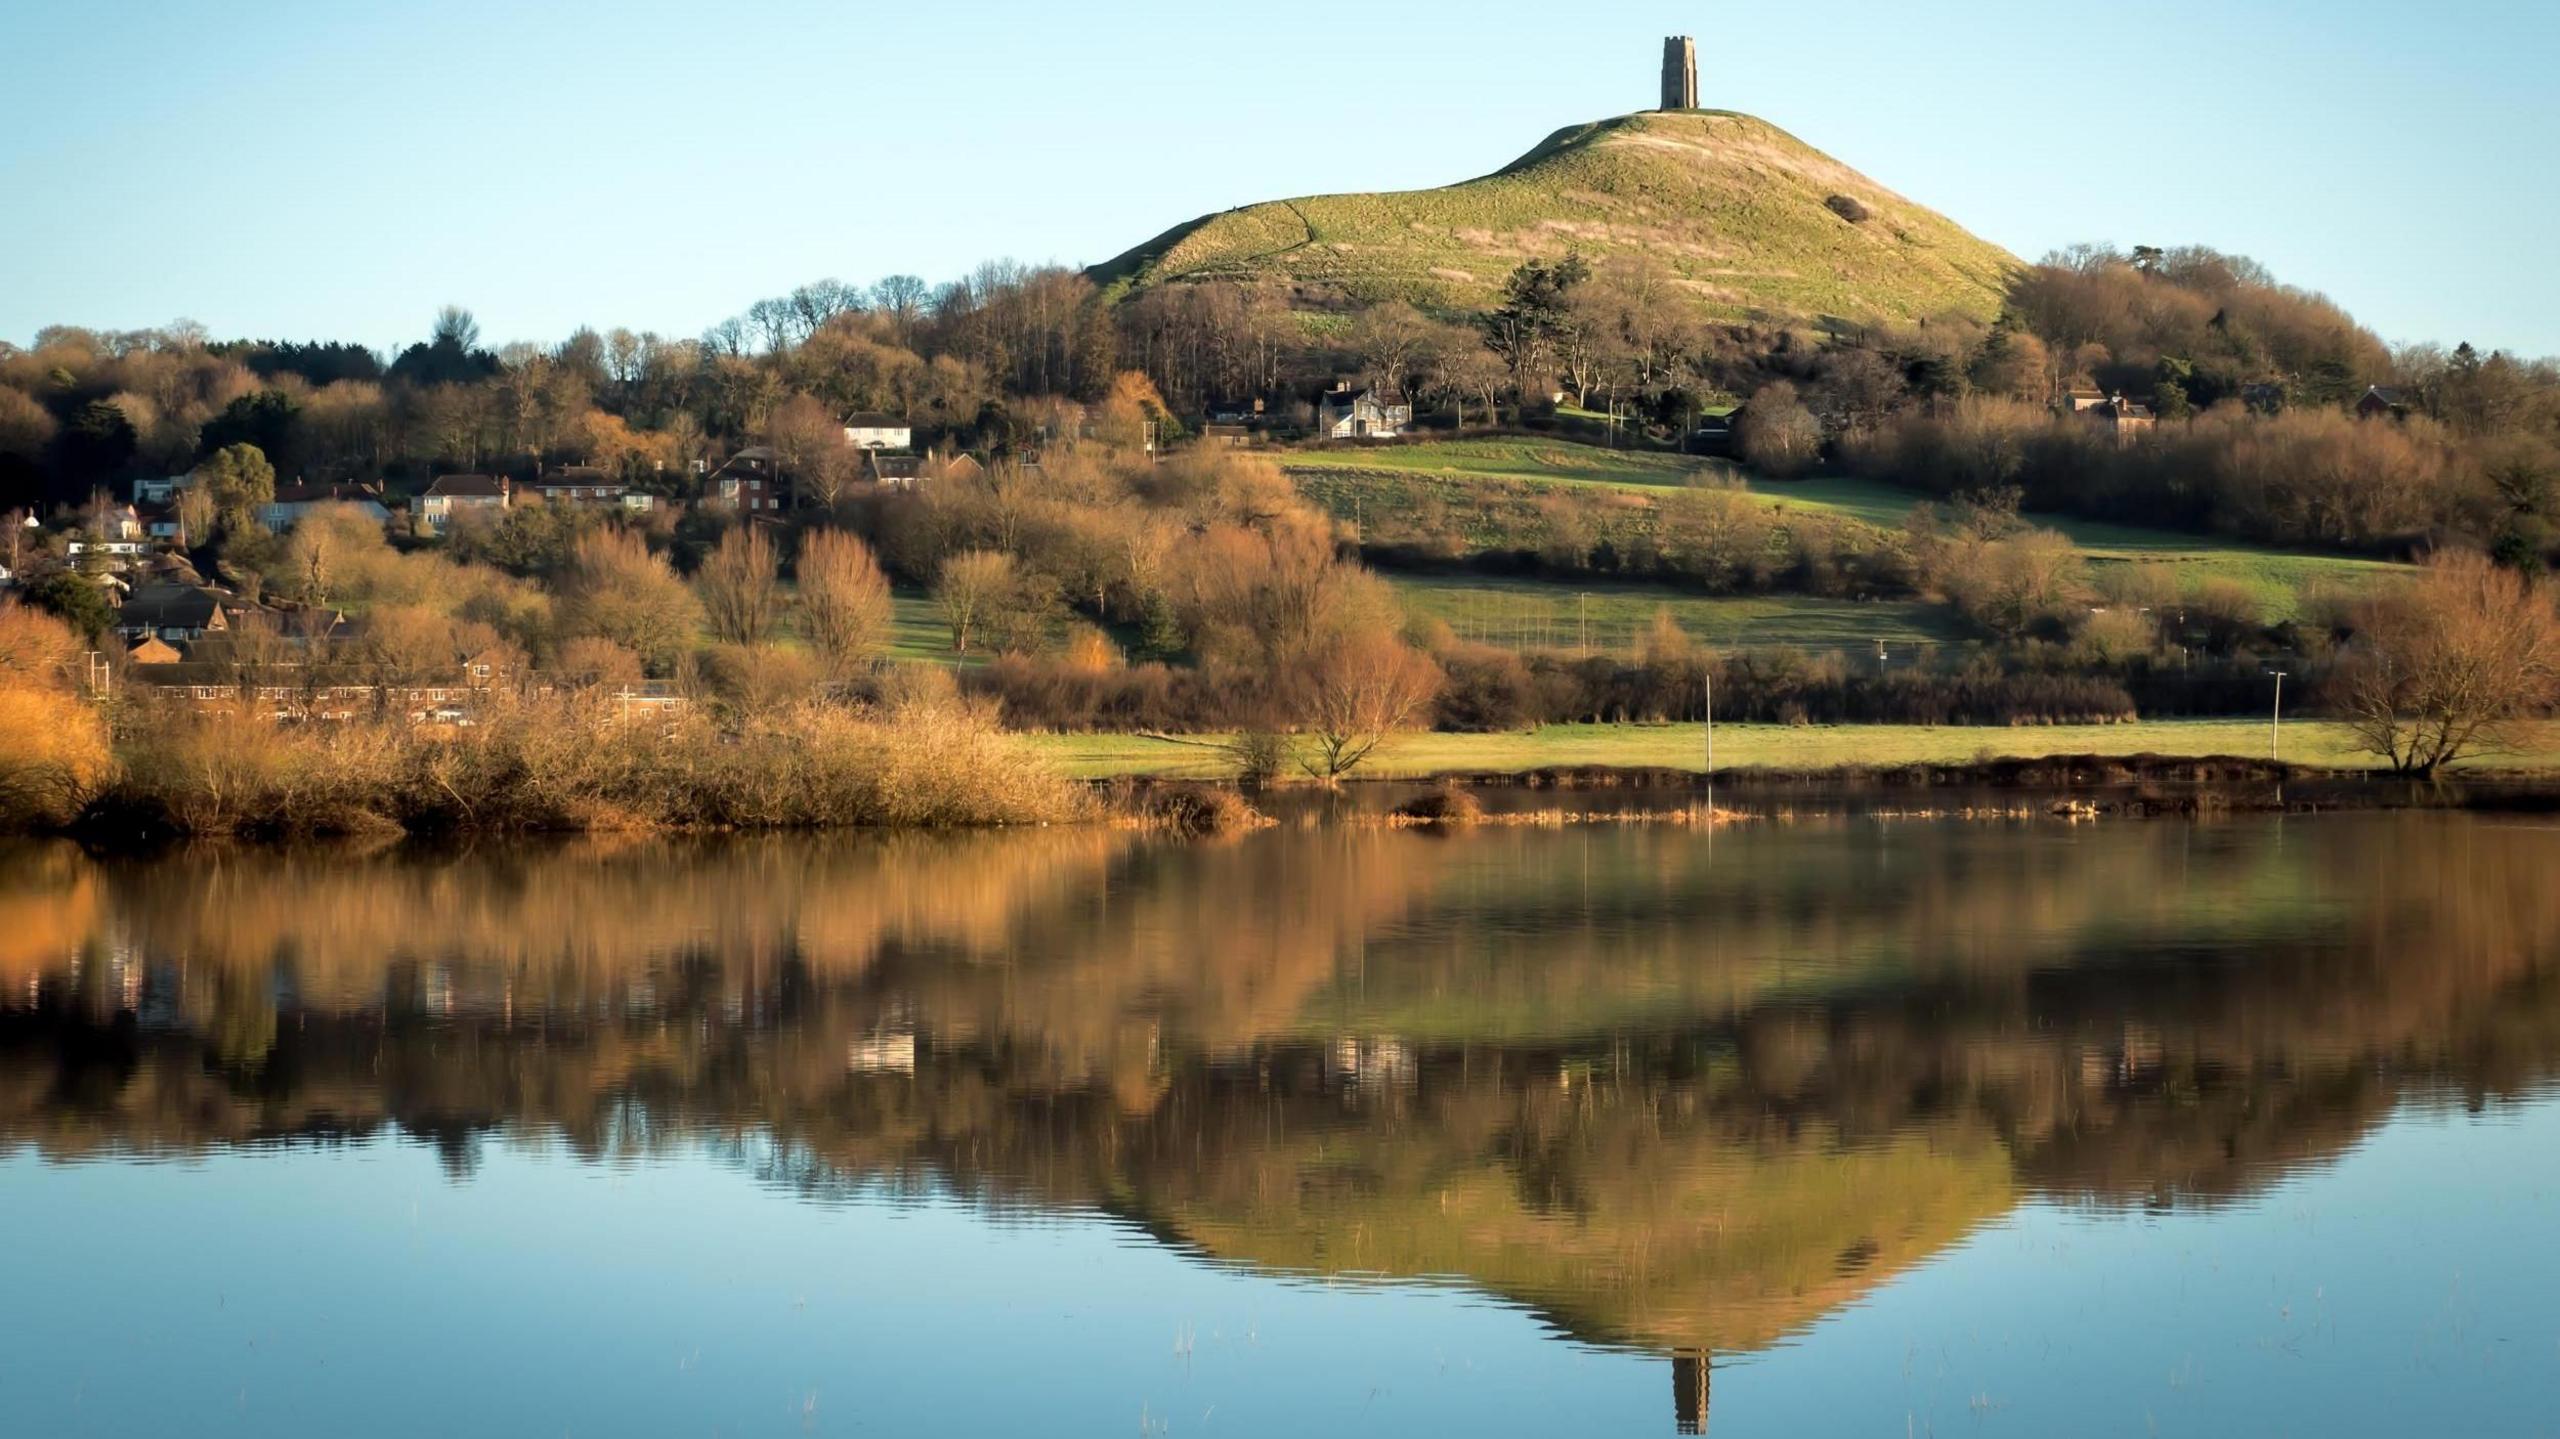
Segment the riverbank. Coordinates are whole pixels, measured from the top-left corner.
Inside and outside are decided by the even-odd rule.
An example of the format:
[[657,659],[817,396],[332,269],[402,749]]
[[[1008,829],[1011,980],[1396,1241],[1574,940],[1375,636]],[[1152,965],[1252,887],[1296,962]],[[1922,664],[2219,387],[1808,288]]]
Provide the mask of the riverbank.
[[[2005,727],[1886,725],[1799,726],[1717,725],[1716,772],[1764,771],[1787,775],[1929,766],[1981,766],[2000,760],[2073,756],[2190,759],[2267,756],[2270,734],[2264,721],[2166,720],[2118,724]],[[1390,739],[1353,777],[1365,780],[1413,780],[1455,776],[1473,780],[1544,773],[1600,770],[1702,772],[1706,761],[1705,726],[1693,724],[1551,725],[1524,732],[1489,734],[1416,733]],[[1218,748],[1143,735],[1035,735],[1030,746],[1075,779],[1220,779],[1233,775],[1233,760]],[[2309,720],[2282,726],[2279,755],[2289,765],[2361,772],[2373,764],[2342,723]],[[2560,727],[2542,726],[2524,751],[2466,761],[2465,769],[2560,773]]]

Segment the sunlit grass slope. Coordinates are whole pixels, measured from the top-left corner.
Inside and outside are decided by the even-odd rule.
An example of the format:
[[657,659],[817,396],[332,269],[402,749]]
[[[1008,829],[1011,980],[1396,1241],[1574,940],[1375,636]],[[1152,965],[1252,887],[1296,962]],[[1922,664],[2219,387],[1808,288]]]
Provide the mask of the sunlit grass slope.
[[[1642,255],[1709,314],[1731,318],[1908,320],[1956,312],[1987,318],[1996,311],[2015,257],[1762,120],[1728,112],[1639,113],[1565,128],[1496,174],[1428,191],[1312,196],[1247,206],[1184,224],[1096,269],[1098,278],[1141,286],[1201,279],[1272,280],[1356,300],[1400,298],[1440,308],[1482,308],[1514,266],[1532,257]],[[1830,206],[1834,196],[1854,201],[1866,218],[1850,220]]]

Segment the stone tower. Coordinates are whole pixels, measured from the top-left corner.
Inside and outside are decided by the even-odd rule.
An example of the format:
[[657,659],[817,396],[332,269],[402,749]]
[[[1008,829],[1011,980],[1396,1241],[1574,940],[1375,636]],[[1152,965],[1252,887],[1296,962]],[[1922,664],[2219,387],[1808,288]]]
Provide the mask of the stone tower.
[[1667,37],[1664,43],[1661,77],[1661,108],[1666,111],[1696,109],[1699,105],[1695,40],[1687,36]]

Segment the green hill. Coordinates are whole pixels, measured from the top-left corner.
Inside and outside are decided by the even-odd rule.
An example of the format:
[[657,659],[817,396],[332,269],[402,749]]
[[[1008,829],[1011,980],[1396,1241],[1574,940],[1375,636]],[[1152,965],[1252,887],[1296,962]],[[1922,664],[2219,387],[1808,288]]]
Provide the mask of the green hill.
[[1643,112],[1566,128],[1496,174],[1429,191],[1308,197],[1247,206],[1184,224],[1094,270],[1097,280],[1135,287],[1215,279],[1284,281],[1309,305],[1402,298],[1437,309],[1481,309],[1521,260],[1577,249],[1590,258],[1648,255],[1718,318],[1905,320],[1951,312],[1993,315],[2016,258],[1763,121],[1727,111]]

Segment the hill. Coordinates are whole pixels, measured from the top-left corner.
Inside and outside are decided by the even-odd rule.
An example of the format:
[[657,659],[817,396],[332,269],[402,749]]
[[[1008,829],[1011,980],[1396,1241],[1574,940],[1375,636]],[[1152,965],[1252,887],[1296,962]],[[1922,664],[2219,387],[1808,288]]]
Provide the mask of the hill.
[[1643,254],[1661,265],[1715,318],[1791,320],[1909,320],[1956,311],[1988,318],[2017,259],[1762,120],[1726,111],[1644,112],[1565,128],[1493,175],[1433,190],[1307,197],[1246,206],[1184,224],[1094,270],[1096,280],[1136,287],[1212,279],[1284,281],[1310,305],[1402,298],[1435,309],[1482,309],[1521,260],[1579,249],[1588,258]]

